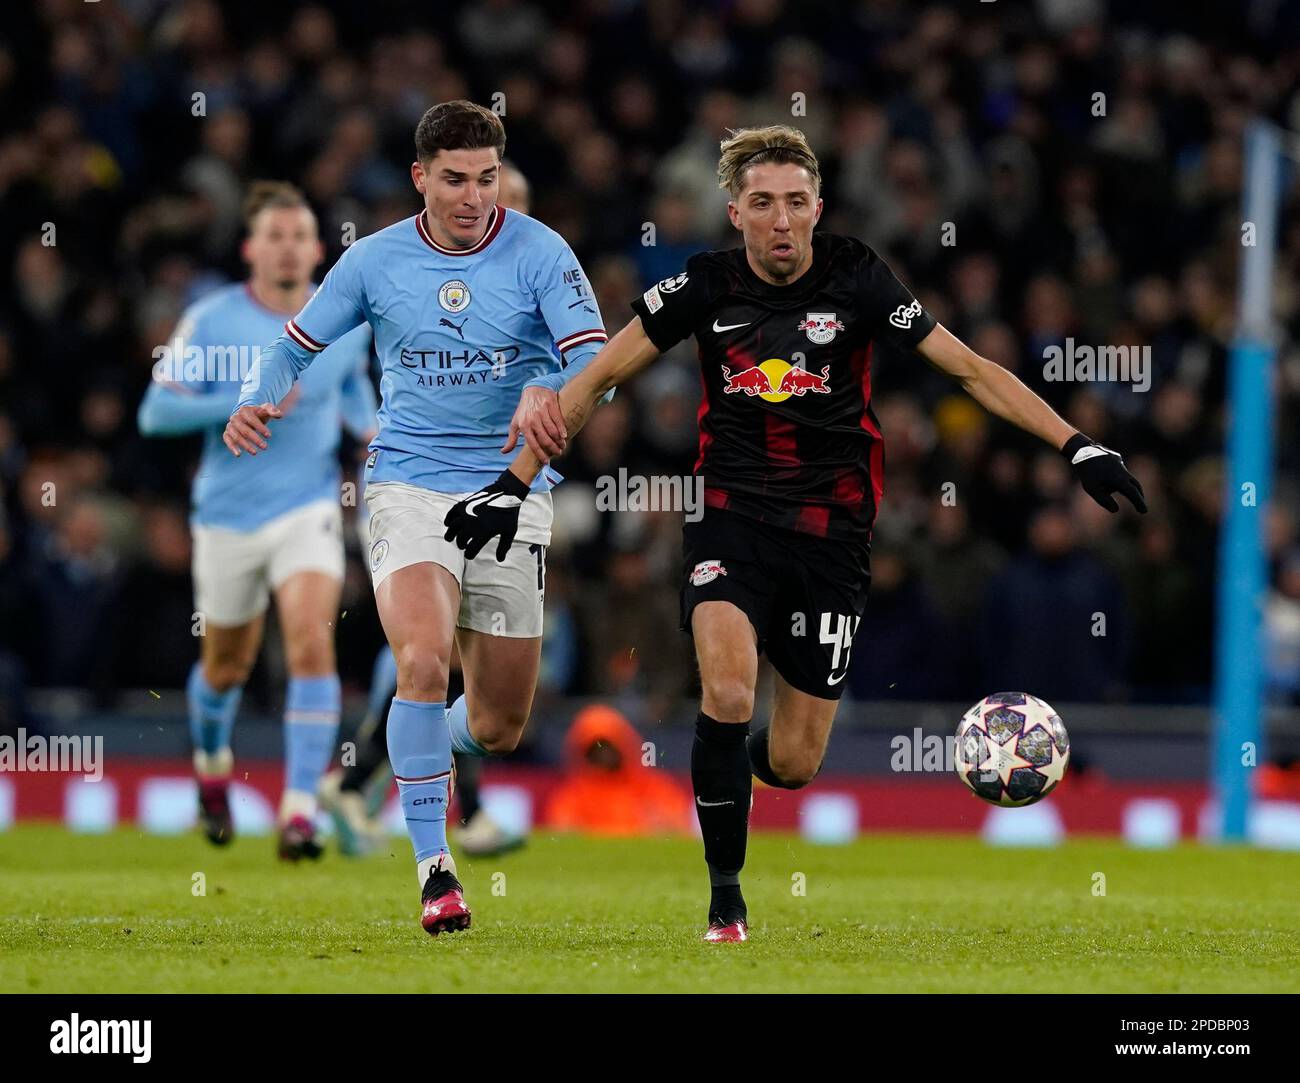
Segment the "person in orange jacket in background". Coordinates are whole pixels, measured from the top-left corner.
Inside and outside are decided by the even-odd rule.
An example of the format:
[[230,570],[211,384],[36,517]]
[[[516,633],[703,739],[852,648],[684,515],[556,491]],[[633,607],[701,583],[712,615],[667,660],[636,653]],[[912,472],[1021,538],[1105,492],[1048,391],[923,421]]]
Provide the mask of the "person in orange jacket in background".
[[630,722],[613,707],[597,705],[584,708],[575,718],[565,741],[567,765],[565,776],[546,804],[545,821],[550,828],[613,836],[627,836],[691,832],[693,823],[689,796],[665,774],[642,764],[642,739]]
[[1286,756],[1275,759],[1261,766],[1255,776],[1257,797],[1264,799],[1282,801],[1300,801],[1300,760],[1293,756]]

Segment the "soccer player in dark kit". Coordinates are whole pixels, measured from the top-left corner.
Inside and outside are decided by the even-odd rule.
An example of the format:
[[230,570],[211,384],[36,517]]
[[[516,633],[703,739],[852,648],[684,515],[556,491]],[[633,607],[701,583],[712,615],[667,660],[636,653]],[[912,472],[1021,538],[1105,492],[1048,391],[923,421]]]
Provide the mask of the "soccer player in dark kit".
[[[743,235],[743,248],[696,254],[681,274],[660,282],[631,304],[637,316],[553,400],[521,406],[513,422],[527,443],[496,483],[458,503],[446,515],[447,536],[473,555],[495,537],[508,549],[529,484],[550,456],[559,455],[602,397],[687,336],[697,336],[704,385],[696,475],[703,478],[705,515],[684,527],[682,628],[693,634],[703,689],[692,756],[692,778],[711,884],[707,942],[748,940],[747,911],[738,880],[745,858],[753,775],[774,787],[796,789],[810,782],[820,769],[868,589],[870,533],[882,493],[883,441],[871,404],[871,350],[878,339],[912,350],[960,383],[982,407],[1061,450],[1088,494],[1109,511],[1118,511],[1115,492],[1145,512],[1144,493],[1117,453],[1076,432],[1010,372],[978,355],[936,322],[871,248],[857,239],[813,232],[822,212],[819,165],[803,134],[787,126],[736,131],[722,143],[718,173],[732,223]],[[750,730],[759,653],[765,650],[775,671],[774,709],[769,725]]]

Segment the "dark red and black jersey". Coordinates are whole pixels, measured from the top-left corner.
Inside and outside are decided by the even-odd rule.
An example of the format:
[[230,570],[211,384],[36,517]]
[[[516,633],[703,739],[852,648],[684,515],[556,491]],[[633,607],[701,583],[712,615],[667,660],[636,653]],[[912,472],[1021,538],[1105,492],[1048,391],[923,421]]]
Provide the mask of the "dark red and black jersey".
[[700,449],[695,473],[704,479],[705,505],[725,508],[760,521],[819,536],[867,541],[883,490],[883,438],[871,405],[872,343],[882,338],[903,348],[914,348],[937,324],[874,251],[856,239],[827,234],[815,234],[811,269],[790,285],[774,286],[759,279],[748,265],[743,248],[698,254],[688,260],[685,272],[659,283],[631,303],[652,342],[662,351],[695,334],[702,368],[703,392],[699,415]]

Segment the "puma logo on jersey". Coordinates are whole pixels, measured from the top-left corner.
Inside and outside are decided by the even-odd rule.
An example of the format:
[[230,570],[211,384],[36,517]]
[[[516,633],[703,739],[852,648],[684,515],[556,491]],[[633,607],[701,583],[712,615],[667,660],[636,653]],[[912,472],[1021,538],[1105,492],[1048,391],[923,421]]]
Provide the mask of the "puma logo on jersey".
[[463,327],[467,321],[467,317],[458,325],[446,318],[441,318],[439,322],[439,327],[447,327],[455,330],[461,339],[464,340]]

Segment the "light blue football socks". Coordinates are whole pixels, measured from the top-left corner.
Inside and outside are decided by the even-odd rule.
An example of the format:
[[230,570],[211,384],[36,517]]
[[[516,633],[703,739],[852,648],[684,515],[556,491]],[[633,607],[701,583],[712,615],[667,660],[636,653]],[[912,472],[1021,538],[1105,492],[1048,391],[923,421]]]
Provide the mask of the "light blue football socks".
[[388,712],[387,743],[389,756],[396,778],[408,833],[414,849],[417,866],[448,851],[446,832],[446,819],[450,795],[452,751],[443,702],[430,703],[405,700],[395,697]]
[[482,758],[489,755],[488,751],[474,739],[469,729],[466,697],[462,694],[453,703],[446,714],[452,749],[456,752]]
[[[313,814],[315,794],[320,781],[327,770],[336,745],[341,707],[341,689],[337,673],[325,676],[290,678],[288,685],[284,719],[285,727],[286,791],[311,797],[310,807]],[[302,811],[306,815],[308,802],[302,801]]]
[[397,689],[398,673],[395,657],[391,647],[385,644],[377,655],[373,665],[367,705],[367,718],[381,719]]
[[205,757],[213,757],[229,748],[235,721],[242,695],[242,686],[233,687],[224,692],[213,690],[204,677],[201,664],[196,662],[190,672],[186,687],[189,727],[193,750]]

